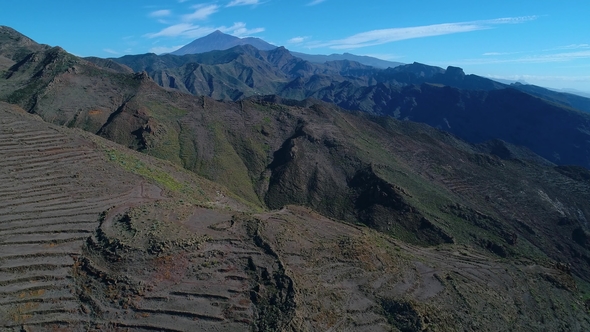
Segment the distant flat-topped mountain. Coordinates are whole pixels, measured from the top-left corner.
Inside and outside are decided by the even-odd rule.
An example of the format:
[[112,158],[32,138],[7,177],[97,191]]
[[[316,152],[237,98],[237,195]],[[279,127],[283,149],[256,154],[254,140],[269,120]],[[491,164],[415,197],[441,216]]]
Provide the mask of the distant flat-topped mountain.
[[352,61],[359,62],[359,63],[381,69],[392,68],[402,65],[404,63],[388,61],[368,56],[362,56],[356,55],[349,53],[340,54],[322,55],[315,55],[296,52],[291,52],[291,54],[302,59],[310,62],[319,63],[323,63],[331,61],[347,60]]
[[179,49],[171,53],[174,55],[181,55],[203,53],[218,50],[226,50],[239,45],[251,45],[260,50],[271,50],[276,48],[277,46],[268,43],[261,39],[252,37],[240,38],[226,34],[218,30],[204,37],[199,38]]

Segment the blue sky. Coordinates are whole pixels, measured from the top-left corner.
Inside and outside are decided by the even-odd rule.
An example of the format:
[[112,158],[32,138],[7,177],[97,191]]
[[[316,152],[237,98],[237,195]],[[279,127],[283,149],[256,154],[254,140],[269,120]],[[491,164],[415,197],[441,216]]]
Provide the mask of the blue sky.
[[240,37],[254,36],[291,50],[315,54],[349,53],[373,56],[388,60],[409,63],[415,61],[443,67],[450,65],[463,67],[466,72],[500,79],[523,80],[529,83],[555,88],[572,88],[590,93],[590,5],[582,1],[527,0],[509,1],[424,0],[404,1],[378,0],[223,0],[210,2],[187,0],[88,0],[80,1],[50,0],[3,0],[0,24],[10,26],[41,43],[60,46],[72,53],[82,56],[117,57],[124,55],[152,52],[160,53],[174,50],[217,29]]

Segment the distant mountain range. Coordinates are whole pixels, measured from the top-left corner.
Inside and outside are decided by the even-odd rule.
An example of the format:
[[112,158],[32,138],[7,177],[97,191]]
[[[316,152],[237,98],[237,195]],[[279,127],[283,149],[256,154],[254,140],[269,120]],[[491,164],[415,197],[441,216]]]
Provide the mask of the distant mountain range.
[[[241,45],[251,45],[257,49],[266,51],[274,49],[278,47],[261,39],[252,37],[240,38],[226,34],[216,29],[216,31],[206,36],[197,39],[170,54],[177,55],[183,55],[204,53],[214,51],[223,51]],[[296,52],[290,52],[295,56],[313,63],[324,63],[329,61],[344,60],[355,61],[365,65],[372,66],[376,68],[382,68],[395,67],[402,64],[398,62],[391,62],[368,56],[360,56],[348,53],[327,55],[313,55]]]
[[294,56],[282,46],[268,51],[259,50],[250,45],[241,45],[227,50],[181,56],[148,54],[126,56],[113,60],[138,72],[144,71],[161,86],[200,96],[204,95],[220,100],[235,101],[258,95],[276,95],[286,98],[299,100],[314,98],[354,111],[360,110],[375,115],[388,115],[396,118],[422,122],[454,134],[472,143],[480,143],[493,139],[500,139],[516,145],[523,145],[555,164],[577,164],[590,168],[590,99],[529,85],[516,84],[509,86],[481,76],[465,74],[460,67],[443,68],[416,63],[385,69],[380,69],[347,60],[332,61],[322,64],[310,62]]

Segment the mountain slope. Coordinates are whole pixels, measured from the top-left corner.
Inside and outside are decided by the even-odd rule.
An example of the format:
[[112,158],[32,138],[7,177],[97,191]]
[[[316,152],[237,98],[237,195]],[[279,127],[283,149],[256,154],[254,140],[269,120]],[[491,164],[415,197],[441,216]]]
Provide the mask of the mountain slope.
[[[402,129],[413,124],[389,123],[396,129],[392,132],[383,131],[358,115],[346,114],[314,101],[284,106],[276,105],[277,100],[243,101],[228,104],[201,97],[197,98],[172,92],[164,92],[146,77],[138,78],[137,89],[129,100],[109,117],[98,133],[110,139],[159,157],[171,160],[212,180],[219,181],[248,201],[277,208],[287,204],[306,204],[327,215],[340,219],[363,222],[380,230],[393,233],[407,241],[424,244],[445,243],[458,234],[451,235],[428,215],[434,216],[442,221],[457,212],[442,207],[456,204],[445,195],[421,196],[417,194],[422,186],[432,186],[410,168],[401,171],[412,175],[408,178],[384,178],[366,165],[381,164],[387,169],[399,169],[405,163],[432,165],[445,163],[439,160],[419,161],[404,160],[401,165],[396,157],[389,159],[376,156],[398,156],[401,151],[393,150],[389,141],[396,140],[392,134],[399,131],[412,137],[406,144],[410,146],[421,146],[434,156],[440,147],[431,146],[413,133],[421,131]],[[419,202],[435,201],[448,202],[432,211],[433,206],[418,208],[401,197],[396,202],[362,203],[365,196],[374,197],[373,189],[360,185],[373,181],[381,187],[387,183],[408,182],[414,187],[409,194]],[[487,248],[506,236],[502,227],[492,231],[490,238],[475,237],[475,242]],[[455,156],[455,160],[472,160],[473,167],[479,163],[494,165],[498,162],[469,154],[463,157]],[[434,142],[448,139],[438,133],[432,132],[425,135],[435,137]],[[583,206],[584,197],[580,196],[580,203],[573,203],[572,212]],[[486,170],[478,166],[470,174],[480,174]],[[444,89],[433,87],[432,93],[446,93]],[[422,218],[426,218],[428,227],[419,226]],[[529,215],[526,219],[536,220],[544,217]],[[503,217],[510,226],[514,221],[507,216]],[[518,211],[517,206],[512,206],[505,211]],[[491,174],[484,183],[499,176]],[[570,198],[562,198],[558,200],[576,202]],[[539,189],[544,192],[564,189]],[[428,96],[428,100],[436,101],[436,96]],[[473,151],[468,146],[458,150]],[[464,233],[463,242],[471,238]],[[465,146],[461,143],[454,142],[450,145]],[[395,190],[386,196],[394,197]],[[426,84],[424,91],[431,93]],[[468,206],[466,201],[458,204]],[[373,146],[382,148],[374,150]]]
[[557,92],[547,89],[533,85],[521,84],[511,84],[511,87],[538,97],[557,103],[565,105],[590,113],[590,98],[577,95],[569,93]]
[[[403,326],[407,314],[418,327],[427,321],[436,326],[471,321],[473,313],[484,314],[487,310],[477,305],[478,301],[494,302],[489,292],[524,303],[529,293],[535,294],[535,306],[519,306],[523,316],[514,316],[515,308],[502,306],[490,317],[495,323],[511,317],[525,326],[533,324],[549,329],[566,324],[582,328],[586,323],[578,311],[551,305],[555,300],[577,302],[570,294],[585,281],[574,282],[566,266],[552,265],[545,255],[571,264],[571,273],[580,278],[587,276],[587,249],[570,238],[571,234],[578,234],[582,217],[587,215],[588,185],[566,177],[548,167],[517,161],[502,160],[472,152],[468,145],[425,126],[392,120],[378,124],[344,113],[334,113],[330,106],[321,103],[301,108],[303,112],[289,120],[289,114],[297,114],[292,108],[262,101],[239,106],[247,114],[261,106],[272,122],[261,119],[267,134],[260,132],[260,138],[275,136],[274,121],[290,121],[296,130],[275,153],[271,165],[267,199],[269,205],[291,202],[310,205],[327,214],[360,220],[370,226],[403,241],[388,239],[368,230],[362,231],[295,208],[261,216],[258,241],[264,241],[293,272],[289,276],[295,289],[308,291],[289,300],[288,292],[280,297],[285,300],[284,317],[259,316],[258,326],[297,323],[297,315],[291,316],[291,310],[318,317],[317,328],[331,324],[323,315],[331,312],[340,321],[346,311],[357,324],[367,315],[375,315],[370,329]],[[234,318],[197,313],[207,307],[201,304],[188,313],[174,309],[155,309],[154,305],[168,307],[181,301],[185,279],[195,295],[193,275],[182,266],[166,264],[166,269],[175,269],[175,290],[165,292],[167,277],[162,277],[146,292],[152,296],[165,296],[169,299],[163,305],[146,298],[132,299],[133,313],[149,313],[155,317],[138,323],[124,313],[124,304],[111,309],[125,317],[113,326],[137,328],[165,328],[174,316],[193,316],[228,323]],[[383,276],[383,268],[393,277],[379,283],[373,294],[369,287],[360,292],[353,289],[329,287],[320,292],[313,287],[317,279],[333,276],[360,285]],[[107,272],[108,279],[118,276],[115,263],[87,263],[76,276],[80,281],[95,286],[94,301],[101,302],[101,281],[88,273],[98,268]],[[138,237],[132,243],[129,231],[103,226],[107,237],[137,249],[116,253],[125,263],[143,256]],[[199,246],[205,252],[215,252],[216,231],[207,230],[202,210],[190,210],[186,226],[210,235],[211,241]],[[233,218],[232,236],[248,247],[248,220]],[[129,211],[131,229],[141,230],[141,211],[154,211],[149,204]],[[355,316],[355,308],[344,306],[348,298],[366,298],[367,304],[363,315]],[[121,283],[130,285],[149,276],[140,272],[144,267],[126,264],[134,278]],[[343,262],[338,269],[322,270],[317,264],[318,257],[328,261],[337,257]],[[447,304],[461,298],[468,299],[460,305],[470,312],[469,319]],[[341,295],[317,308],[308,304],[333,292]],[[497,279],[525,287],[522,293],[495,285]],[[408,282],[418,287],[408,292],[386,292],[387,287],[400,287]],[[379,318],[384,313],[401,305],[408,307],[400,316]],[[267,255],[252,259],[256,269],[272,265]],[[162,252],[181,263],[186,255],[171,248]],[[322,242],[321,257],[311,251],[293,256],[303,246],[318,248]],[[187,330],[191,323],[175,317],[176,329]],[[141,258],[142,264],[163,264],[157,256]],[[305,174],[296,172],[322,160],[326,162],[315,166],[315,171]],[[542,312],[550,313],[557,318],[531,322]],[[260,283],[254,273],[240,284],[248,290],[247,283]],[[303,235],[286,242],[280,237],[285,233]],[[438,244],[438,252],[414,244]],[[107,323],[110,316],[102,314],[92,321]],[[235,273],[249,269],[245,264],[231,267]],[[231,216],[215,213],[212,220],[226,220]],[[82,256],[94,262],[100,257],[90,252]],[[213,259],[194,262],[208,269]],[[239,145],[257,136],[241,135]],[[220,110],[221,103],[207,106],[207,111]],[[362,271],[352,276],[345,271],[353,267]],[[256,151],[246,149],[243,155],[256,156]],[[265,312],[265,301],[254,302]],[[112,255],[107,247],[97,253]],[[464,253],[455,257],[452,253],[458,248]],[[514,264],[525,260],[525,269]],[[299,188],[294,193],[284,192],[289,188]],[[342,180],[337,174],[352,174]],[[521,183],[513,183],[512,178],[521,178]],[[420,274],[407,274],[415,268]],[[383,148],[390,153],[376,153]],[[493,256],[505,258],[500,263]],[[116,162],[122,155],[114,153]],[[256,157],[250,160],[254,169]],[[182,206],[171,205],[182,212]],[[219,278],[207,282],[217,284]]]
[[513,144],[525,146],[546,159],[557,164],[574,164],[590,167],[588,138],[590,126],[590,115],[586,113],[545,101],[514,89],[507,89],[487,91],[473,91],[423,84],[419,86],[410,86],[397,90],[391,90],[384,87],[372,91],[373,95],[357,104],[348,106],[350,108],[358,107],[367,110],[374,109],[373,102],[380,99],[384,101],[379,105],[380,114],[387,114],[397,118],[425,123],[452,133],[472,143],[479,143],[493,139],[501,139]]
[[[87,326],[88,316],[93,328],[111,328],[188,330],[196,326],[207,331],[219,328],[240,330],[249,324],[256,330],[291,326],[296,329],[309,324],[315,329],[324,329],[338,322],[344,327],[362,324],[371,330],[388,330],[394,327],[415,330],[428,326],[448,329],[459,324],[490,327],[500,324],[513,324],[519,328],[557,329],[566,325],[573,330],[584,330],[590,323],[575,287],[584,289],[584,282],[571,276],[587,277],[587,248],[568,237],[580,233],[581,216],[587,216],[588,185],[566,177],[548,167],[517,161],[505,161],[471,152],[468,145],[425,126],[391,120],[381,124],[365,121],[320,103],[299,109],[319,120],[306,123],[293,119],[299,128],[275,154],[269,184],[270,204],[281,196],[296,202],[309,204],[329,214],[339,213],[330,202],[351,192],[356,201],[345,204],[358,210],[359,220],[389,235],[332,221],[303,208],[292,207],[251,217],[229,210],[205,210],[182,202],[182,190],[171,201],[155,196],[161,203],[144,202],[126,209],[114,208],[101,223],[93,221],[96,232],[80,250],[81,255],[60,274],[69,275],[79,293],[58,309],[49,301],[45,308],[54,316],[24,306],[41,298],[63,297],[50,288],[56,281],[49,281],[47,293],[30,293],[14,302],[19,293],[5,292],[4,314],[17,310],[17,315],[4,317],[4,328],[27,326]],[[259,102],[242,106],[244,110],[260,108],[274,120],[265,126],[269,137],[274,136],[275,122],[285,121],[295,110],[288,106]],[[106,160],[126,168],[128,152],[107,145]],[[356,145],[377,160],[370,166],[357,165]],[[317,164],[314,172],[293,176],[297,169],[307,169],[322,158],[333,165]],[[310,185],[295,192],[295,197],[285,193],[286,183]],[[82,179],[90,182],[87,187],[105,186],[94,181],[103,177],[100,173]],[[353,171],[348,185],[335,175],[348,169]],[[30,120],[42,127],[38,120],[20,118],[21,128],[28,133]],[[82,171],[89,163],[75,163],[63,158],[63,162]],[[545,254],[570,263],[570,267],[552,263]],[[234,303],[221,313],[213,303]],[[15,128],[11,116],[2,115],[6,125]],[[157,235],[161,242],[146,241],[149,234]],[[108,281],[117,280],[115,298]],[[335,280],[325,287],[316,287],[324,279]],[[3,216],[14,225],[19,222],[9,214]],[[80,318],[68,312],[81,307]],[[440,243],[435,249],[422,246],[427,243]],[[16,256],[5,259],[14,264],[21,257]],[[325,150],[343,157],[329,157]],[[522,179],[515,188],[512,178]],[[570,261],[573,251],[580,260]],[[378,154],[376,150],[385,149],[391,153]],[[220,247],[229,236],[232,243]],[[74,183],[64,192],[73,193]],[[573,307],[554,303],[575,303]],[[66,136],[74,133],[61,129]],[[168,180],[157,185],[173,184]]]
[[[276,96],[252,97],[229,102],[162,89],[146,74],[125,74],[75,57],[58,48],[28,53],[1,80],[5,100],[13,101],[48,122],[84,129],[125,146],[121,148],[85,132],[46,124],[3,103],[0,144],[9,147],[3,160],[5,214],[19,229],[33,218],[18,219],[26,211],[56,213],[61,209],[28,194],[38,192],[41,180],[18,182],[33,173],[48,179],[48,199],[61,199],[96,216],[84,235],[69,244],[77,264],[63,264],[53,276],[28,270],[26,279],[18,279],[25,257],[2,257],[0,291],[8,297],[0,306],[3,327],[12,330],[75,323],[82,329],[172,330],[326,330],[331,328],[379,330],[472,329],[508,326],[513,329],[584,330],[589,328],[590,252],[587,221],[590,216],[590,174],[582,167],[555,166],[526,151],[497,141],[476,147],[450,134],[419,123],[341,109],[320,99],[286,100]],[[523,108],[522,104],[537,106],[545,120],[564,109],[515,90],[469,91],[429,84],[398,86],[390,82],[375,85],[372,92],[358,97],[381,106],[398,99],[400,116],[417,117],[437,107],[454,117],[447,121],[453,126],[482,105],[484,116],[503,107]],[[68,137],[85,143],[86,149],[69,153],[53,178],[34,167],[47,167]],[[0,244],[8,247],[51,240],[51,234],[16,230],[8,227]],[[60,280],[73,285],[74,292],[51,297],[68,297],[68,308],[42,301],[37,286],[61,287]],[[287,72],[302,70],[283,49],[260,54],[263,60]],[[373,69],[340,61],[329,70],[348,71],[348,80]],[[349,101],[343,92],[357,93],[362,90],[345,79],[334,96]],[[126,147],[172,162],[208,180],[183,172],[173,165],[131,152]],[[109,208],[107,200],[137,198],[137,205]],[[144,193],[125,189],[144,180],[163,191],[149,189]],[[68,200],[59,188],[63,182],[66,194],[79,189],[85,194]],[[84,195],[97,196],[97,205],[88,206]],[[77,188],[76,171],[89,181]],[[39,137],[28,139],[35,126],[43,129]],[[323,77],[318,73],[300,82],[308,84]],[[395,73],[419,81],[418,74]],[[79,315],[69,320],[59,315],[73,312]],[[19,288],[23,281],[43,284]],[[582,112],[565,113],[579,121]],[[512,98],[523,103],[511,107]],[[11,189],[26,184],[22,192]],[[58,138],[47,133],[60,130]]]

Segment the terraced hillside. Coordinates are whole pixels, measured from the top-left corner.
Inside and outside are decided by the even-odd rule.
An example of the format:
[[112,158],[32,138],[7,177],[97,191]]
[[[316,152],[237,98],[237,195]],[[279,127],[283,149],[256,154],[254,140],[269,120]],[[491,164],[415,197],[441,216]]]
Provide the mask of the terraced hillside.
[[83,132],[49,125],[11,105],[0,104],[1,187],[0,240],[0,328],[9,331],[200,331],[348,330],[369,331],[473,330],[502,324],[513,329],[586,330],[590,321],[577,287],[581,284],[566,265],[543,259],[514,258],[507,260],[471,244],[443,244],[429,248],[409,244],[369,228],[330,220],[306,208],[289,206],[277,211],[257,212],[233,198],[225,189],[166,163],[138,154]]
[[[103,169],[94,169],[90,172],[81,172],[88,164],[111,168],[88,142],[70,137],[56,129],[32,120],[27,116],[4,111],[0,125],[0,164],[2,184],[0,191],[2,202],[0,209],[1,282],[0,291],[2,295],[1,311],[4,327],[20,326],[24,323],[43,326],[47,324],[63,322],[82,322],[86,321],[79,309],[79,301],[71,272],[79,257],[84,243],[97,227],[99,214],[112,206],[145,199],[140,179],[124,177],[122,173],[109,173]],[[101,182],[102,186],[96,189],[96,184]]]
[[[98,215],[113,206],[137,203],[159,197],[159,192],[137,177],[130,177],[120,172],[113,172],[113,165],[109,165],[89,142],[69,136],[56,129],[17,113],[3,111],[0,126],[0,164],[2,184],[0,190],[2,201],[0,208],[1,283],[0,292],[2,299],[0,311],[4,327],[19,326],[24,323],[41,326],[53,322],[82,322],[86,320],[80,311],[79,300],[71,273],[80,256],[82,246],[98,225]],[[86,171],[88,164],[99,168]]]
[[[0,325],[3,330],[52,330],[85,331],[89,329],[110,330],[133,328],[140,330],[187,330],[191,327],[219,326],[225,330],[243,330],[253,314],[248,298],[249,285],[246,278],[229,268],[218,276],[219,280],[226,280],[241,297],[231,292],[227,285],[215,287],[174,274],[190,265],[190,253],[180,253],[181,260],[165,255],[154,255],[173,247],[196,248],[203,235],[194,238],[178,235],[181,230],[150,226],[149,245],[152,251],[142,251],[141,260],[124,265],[116,255],[121,249],[127,253],[129,249],[116,240],[108,238],[114,223],[129,209],[169,200],[175,195],[165,185],[181,181],[191,183],[190,174],[168,175],[167,181],[162,181],[154,166],[145,166],[151,160],[135,159],[134,172],[148,175],[143,177],[124,170],[115,158],[125,156],[107,142],[96,143],[80,134],[48,125],[10,105],[2,104],[0,108],[0,166],[2,183],[0,191]],[[224,196],[218,186],[211,185],[209,189],[197,185],[190,188],[201,192],[184,195],[185,205],[196,197],[205,198],[205,190],[213,190],[219,199],[208,204],[231,204],[231,199]],[[244,318],[239,315],[227,320],[224,313],[232,311],[212,304],[246,301]],[[125,295],[134,297],[134,304],[114,300]],[[162,304],[166,296],[174,298],[168,306]],[[139,268],[139,272],[131,273],[131,268]],[[167,236],[174,236],[175,243],[170,241]],[[143,281],[132,276],[143,276]]]

